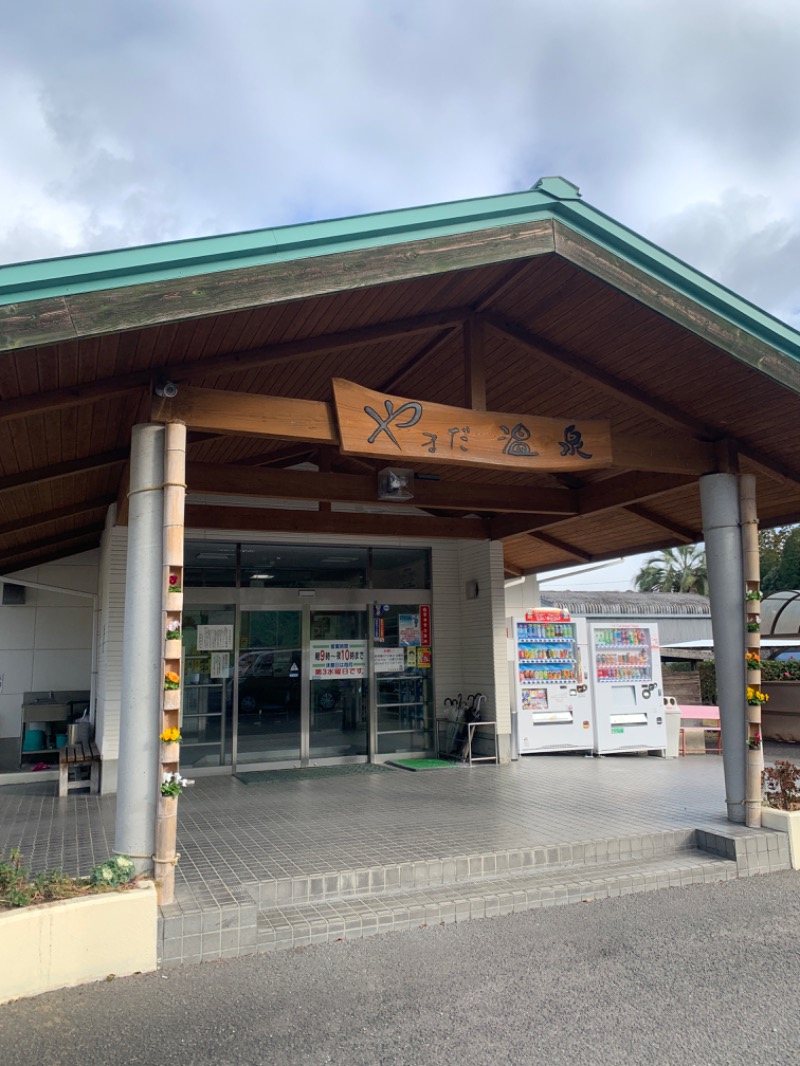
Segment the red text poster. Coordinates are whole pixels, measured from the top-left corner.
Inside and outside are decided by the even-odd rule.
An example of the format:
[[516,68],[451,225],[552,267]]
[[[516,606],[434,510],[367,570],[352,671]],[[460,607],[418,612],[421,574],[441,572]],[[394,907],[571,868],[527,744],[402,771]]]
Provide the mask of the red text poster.
[[431,639],[431,610],[429,605],[421,605],[419,610],[420,630],[420,644],[423,646],[430,646],[432,642]]

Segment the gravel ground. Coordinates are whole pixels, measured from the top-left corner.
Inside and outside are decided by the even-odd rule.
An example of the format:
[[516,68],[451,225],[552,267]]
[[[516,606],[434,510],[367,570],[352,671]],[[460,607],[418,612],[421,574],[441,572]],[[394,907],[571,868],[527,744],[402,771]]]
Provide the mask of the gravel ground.
[[800,876],[790,873],[677,889],[341,943],[121,979],[50,994],[0,1007],[0,1062],[5,1066],[86,1066],[278,1064],[340,1064],[344,1066],[438,1066],[482,1064],[702,1066],[800,1063],[800,1036],[797,1023],[800,980]]

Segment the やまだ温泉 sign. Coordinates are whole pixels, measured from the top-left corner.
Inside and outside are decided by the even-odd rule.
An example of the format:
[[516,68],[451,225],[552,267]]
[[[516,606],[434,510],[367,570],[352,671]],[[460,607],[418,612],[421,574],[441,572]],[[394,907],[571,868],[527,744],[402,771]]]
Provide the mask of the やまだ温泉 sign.
[[443,463],[466,463],[487,467],[500,466],[529,470],[572,470],[605,467],[611,464],[611,436],[609,423],[605,421],[547,417],[472,410],[382,394],[341,379],[333,379],[334,400],[339,427],[341,451],[346,454],[367,455],[396,460],[402,459]]

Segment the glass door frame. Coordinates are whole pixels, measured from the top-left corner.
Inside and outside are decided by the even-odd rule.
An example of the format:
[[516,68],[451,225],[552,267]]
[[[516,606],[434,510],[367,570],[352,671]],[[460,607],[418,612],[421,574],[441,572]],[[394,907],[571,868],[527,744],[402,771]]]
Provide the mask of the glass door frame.
[[[381,763],[394,756],[378,754],[377,684],[374,668],[374,633],[372,623],[372,608],[374,604],[432,606],[432,589],[287,589],[195,587],[184,589],[184,611],[194,604],[213,605],[217,603],[235,606],[232,736],[231,763],[217,767],[192,769],[195,774],[236,773],[238,752],[238,662],[242,611],[302,611],[301,632],[303,662],[301,694],[301,735],[300,758],[282,761],[267,761],[242,764],[249,771],[354,763]],[[312,610],[363,610],[367,612],[368,660],[367,693],[368,708],[367,731],[367,754],[310,759],[309,751],[310,731],[310,618]],[[435,670],[432,675],[434,709],[436,705]],[[436,655],[434,642],[434,663]]]

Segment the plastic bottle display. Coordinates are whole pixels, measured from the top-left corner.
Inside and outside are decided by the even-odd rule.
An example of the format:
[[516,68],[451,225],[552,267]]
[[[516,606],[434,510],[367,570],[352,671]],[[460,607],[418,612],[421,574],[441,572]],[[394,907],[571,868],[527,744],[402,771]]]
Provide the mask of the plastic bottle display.
[[561,683],[580,680],[575,632],[574,626],[569,623],[543,623],[528,622],[517,624],[516,643],[519,680],[523,684]]
[[649,631],[636,627],[616,627],[597,630],[595,638],[595,659],[597,682],[633,681],[646,682],[652,681],[652,664]]

